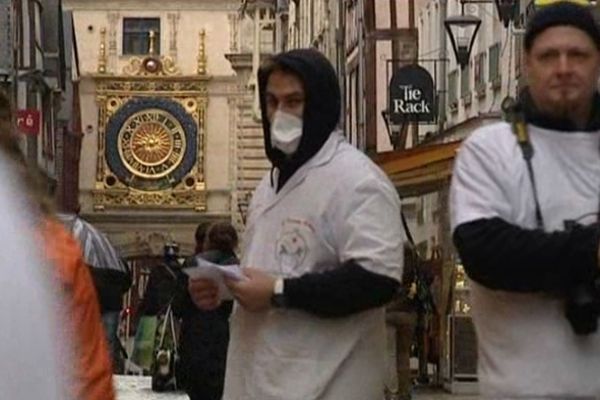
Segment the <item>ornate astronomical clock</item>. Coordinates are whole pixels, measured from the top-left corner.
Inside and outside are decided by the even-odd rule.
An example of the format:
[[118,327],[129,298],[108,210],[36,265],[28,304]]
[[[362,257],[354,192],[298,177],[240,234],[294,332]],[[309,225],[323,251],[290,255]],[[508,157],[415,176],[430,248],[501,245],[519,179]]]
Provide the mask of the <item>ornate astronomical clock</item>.
[[155,98],[132,99],[108,121],[106,132],[106,160],[110,169],[118,180],[132,189],[148,192],[174,189],[187,175],[190,183],[195,177],[188,175],[196,163],[198,152],[197,140],[198,136],[198,127],[195,121],[185,110],[183,106],[173,101]]
[[98,211],[113,208],[170,208],[204,210],[206,205],[204,170],[204,118],[208,99],[206,85],[209,78],[199,60],[198,75],[182,76],[170,57],[151,55],[144,58],[132,58],[119,77],[102,72],[96,76],[97,101],[99,110],[98,144],[96,182],[93,194],[94,208]]

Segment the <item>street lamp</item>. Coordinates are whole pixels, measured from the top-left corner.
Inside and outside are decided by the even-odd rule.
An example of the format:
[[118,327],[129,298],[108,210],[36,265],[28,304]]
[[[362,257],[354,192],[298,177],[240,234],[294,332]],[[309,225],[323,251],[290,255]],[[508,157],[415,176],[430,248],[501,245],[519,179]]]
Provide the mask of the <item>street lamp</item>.
[[381,111],[381,115],[384,120],[390,142],[392,146],[393,150],[403,150],[406,142],[405,134],[409,124],[408,118],[403,118],[400,124],[396,125],[392,125],[390,122],[390,115],[389,110],[386,109]]
[[458,64],[463,68],[468,64],[471,51],[477,32],[481,24],[481,20],[477,17],[464,14],[464,4],[482,4],[495,3],[499,19],[507,29],[509,24],[517,18],[518,0],[461,0],[461,8],[462,12],[460,16],[452,16],[447,18],[444,22],[445,27],[449,35]]
[[516,20],[518,16],[518,9],[519,1],[517,0],[461,0],[461,7],[464,7],[464,4],[488,4],[493,2],[496,6],[496,9],[500,20],[507,29],[510,22]]
[[463,69],[468,65],[471,51],[478,30],[481,24],[481,19],[471,15],[462,15],[449,17],[443,22],[449,35],[450,39],[457,61],[457,62]]
[[505,28],[509,28],[508,27],[511,21],[516,21],[518,14],[518,2],[515,0],[494,0],[500,20],[503,24]]

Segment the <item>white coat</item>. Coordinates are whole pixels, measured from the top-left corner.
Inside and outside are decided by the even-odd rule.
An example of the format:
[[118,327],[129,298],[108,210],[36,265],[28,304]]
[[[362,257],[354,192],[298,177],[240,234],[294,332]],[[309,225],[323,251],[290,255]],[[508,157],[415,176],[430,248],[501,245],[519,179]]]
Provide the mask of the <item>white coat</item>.
[[[385,175],[364,155],[346,142],[339,132],[334,132],[318,153],[297,171],[277,194],[271,185],[269,175],[264,178],[253,197],[244,243],[243,266],[257,268],[280,277],[297,277],[310,272],[321,272],[340,267],[345,261],[354,260],[367,270],[399,280],[401,276],[403,236],[401,229],[400,204],[396,191]],[[231,322],[231,337],[228,356],[224,400],[360,400],[382,398],[385,377],[385,329],[383,308],[372,309],[343,318],[324,319],[300,310],[275,309],[262,313],[251,313],[236,305]]]
[[[472,281],[472,315],[478,337],[479,386],[483,395],[490,398],[552,398],[557,399],[600,398],[600,332],[584,336],[576,335],[565,316],[564,299],[545,293],[520,293],[489,289]],[[477,129],[462,145],[455,163],[450,196],[452,227],[482,219],[499,218],[511,224],[527,229],[536,229],[535,205],[531,183],[521,150],[509,124],[499,123]],[[564,220],[576,220],[585,225],[593,223],[596,218],[600,193],[600,163],[598,159],[600,132],[560,132],[529,125],[529,134],[535,153],[532,162],[542,215],[548,232],[564,230]]]

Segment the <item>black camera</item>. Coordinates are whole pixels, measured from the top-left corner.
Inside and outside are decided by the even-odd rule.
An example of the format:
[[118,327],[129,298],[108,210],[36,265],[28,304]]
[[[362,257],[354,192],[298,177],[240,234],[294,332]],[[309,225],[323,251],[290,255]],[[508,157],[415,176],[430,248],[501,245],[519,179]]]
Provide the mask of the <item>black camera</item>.
[[594,282],[584,285],[577,285],[568,293],[566,301],[566,316],[576,334],[581,335],[587,335],[596,332],[598,328],[598,319],[600,316],[600,293],[597,286],[600,285],[600,278],[596,278]]
[[[597,275],[594,280],[585,284],[581,283],[568,290],[566,294],[565,315],[577,335],[588,335],[596,332],[598,328],[598,320],[600,316],[600,276]],[[571,230],[578,224],[574,221],[565,221],[565,230]]]
[[179,245],[174,242],[170,242],[165,244],[163,250],[165,259],[166,258],[174,258],[178,256],[179,252]]

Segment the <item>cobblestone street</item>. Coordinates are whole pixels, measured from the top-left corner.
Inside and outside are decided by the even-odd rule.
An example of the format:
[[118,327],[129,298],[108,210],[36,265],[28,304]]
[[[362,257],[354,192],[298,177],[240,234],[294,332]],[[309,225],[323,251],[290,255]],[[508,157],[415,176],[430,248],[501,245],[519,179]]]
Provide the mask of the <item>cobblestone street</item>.
[[117,393],[117,400],[188,400],[188,396],[183,393],[156,393],[151,390],[151,378],[144,376],[136,376],[114,375],[114,383]]
[[428,390],[416,391],[412,399],[421,400],[479,400],[483,398],[481,396],[473,395],[462,395],[452,394],[442,390],[443,389],[432,389]]
[[[115,386],[117,390],[117,400],[188,400],[188,397],[183,393],[156,393],[151,391],[150,386],[150,377],[130,376],[115,376]],[[429,389],[425,390],[417,390],[414,395],[412,400],[480,400],[481,396],[454,395],[440,390]],[[374,399],[376,400],[384,400],[383,399]]]

